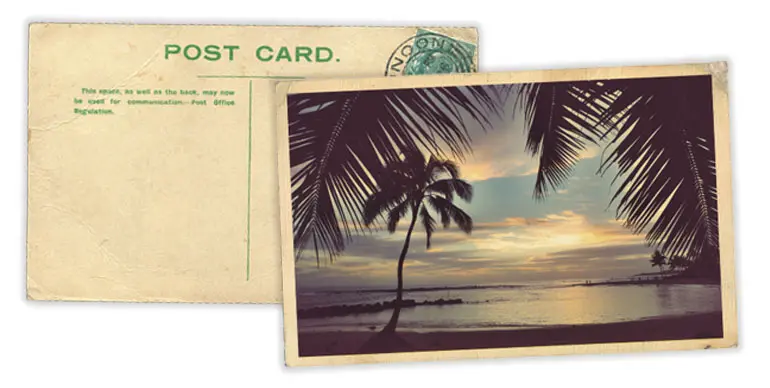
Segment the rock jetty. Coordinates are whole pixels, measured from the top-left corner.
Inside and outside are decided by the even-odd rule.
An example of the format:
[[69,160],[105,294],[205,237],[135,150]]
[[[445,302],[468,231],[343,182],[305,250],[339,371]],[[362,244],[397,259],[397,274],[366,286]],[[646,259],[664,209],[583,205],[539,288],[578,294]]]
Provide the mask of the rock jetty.
[[[358,314],[375,313],[387,310],[393,309],[395,305],[395,300],[381,303],[367,304],[358,304],[348,305],[346,304],[312,308],[298,310],[298,319],[319,318],[351,315]],[[418,306],[436,306],[462,304],[462,299],[441,299],[435,300],[429,300],[418,302],[413,299],[404,299],[401,303],[401,308],[410,308]]]

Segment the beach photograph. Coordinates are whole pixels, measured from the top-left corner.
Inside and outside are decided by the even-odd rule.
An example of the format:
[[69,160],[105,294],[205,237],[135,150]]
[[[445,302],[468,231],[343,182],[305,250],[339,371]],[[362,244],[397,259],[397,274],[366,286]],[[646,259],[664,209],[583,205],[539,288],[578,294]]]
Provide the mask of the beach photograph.
[[289,314],[295,320],[298,357],[338,356],[706,339],[724,338],[722,259],[712,74],[678,76],[582,79],[573,81],[515,83],[289,93],[286,102],[290,169],[292,264]]

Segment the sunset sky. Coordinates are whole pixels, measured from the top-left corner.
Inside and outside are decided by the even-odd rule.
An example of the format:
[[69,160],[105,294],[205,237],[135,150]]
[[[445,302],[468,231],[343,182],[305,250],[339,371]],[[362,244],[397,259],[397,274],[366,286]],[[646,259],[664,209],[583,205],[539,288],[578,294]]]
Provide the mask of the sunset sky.
[[[610,186],[614,170],[602,177],[595,175],[600,163],[602,149],[593,147],[583,152],[570,180],[563,188],[549,196],[545,201],[534,201],[532,194],[538,162],[524,151],[525,139],[522,122],[510,119],[510,113],[488,133],[471,126],[474,153],[460,164],[460,175],[474,186],[473,203],[457,202],[474,220],[474,229],[471,235],[466,235],[453,225],[448,229],[438,228],[432,237],[431,250],[425,249],[425,233],[417,225],[405,264],[405,287],[514,283],[556,280],[622,277],[652,270],[649,259],[652,248],[645,246],[642,235],[634,235],[615,220],[615,207],[608,205],[614,189]],[[315,258],[306,257],[297,262],[297,284],[300,289],[394,287],[396,283],[396,265],[408,226],[408,215],[393,235],[384,231],[354,238],[345,251],[334,263],[316,266]]]

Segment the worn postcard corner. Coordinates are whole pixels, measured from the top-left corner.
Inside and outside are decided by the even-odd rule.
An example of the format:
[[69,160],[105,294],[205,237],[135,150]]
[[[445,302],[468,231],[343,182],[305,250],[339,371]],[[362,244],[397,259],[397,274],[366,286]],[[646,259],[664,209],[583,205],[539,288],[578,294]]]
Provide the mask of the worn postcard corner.
[[707,65],[709,73],[716,79],[715,85],[717,89],[726,93],[728,89],[728,62],[724,61],[719,62],[714,62]]

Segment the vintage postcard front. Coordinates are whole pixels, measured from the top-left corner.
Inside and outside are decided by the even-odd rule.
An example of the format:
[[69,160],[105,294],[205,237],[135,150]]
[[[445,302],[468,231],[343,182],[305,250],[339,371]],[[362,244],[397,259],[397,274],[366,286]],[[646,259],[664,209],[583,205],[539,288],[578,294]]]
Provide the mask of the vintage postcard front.
[[221,302],[276,302],[280,300],[280,258],[272,81],[278,79],[299,79],[307,77],[402,75],[476,71],[476,29],[470,28],[364,27],[294,27],[82,24],[40,24],[30,25],[29,70],[28,297],[32,299],[77,300]]
[[737,345],[726,63],[677,66],[632,67],[388,78],[317,80],[278,83],[278,110],[286,356],[288,365],[306,365],[728,347]]

